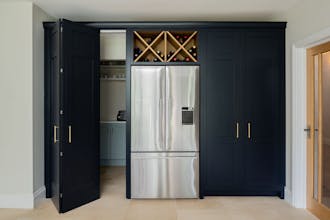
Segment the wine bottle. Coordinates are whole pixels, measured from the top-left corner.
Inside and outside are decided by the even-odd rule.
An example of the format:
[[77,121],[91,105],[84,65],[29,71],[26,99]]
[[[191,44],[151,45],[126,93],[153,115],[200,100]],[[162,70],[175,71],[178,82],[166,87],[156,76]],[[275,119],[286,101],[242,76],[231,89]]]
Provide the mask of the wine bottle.
[[146,58],[145,57],[144,62],[149,62],[149,60],[150,59]]
[[136,52],[140,51],[140,49],[141,48],[137,47],[135,48],[134,49],[135,53]]
[[153,62],[158,62],[159,61],[156,57],[155,59],[154,57]]
[[188,38],[188,35],[184,35],[183,38],[183,39],[185,43]]
[[150,37],[151,38],[146,38],[146,40],[147,44],[151,44],[152,42],[152,38]]
[[141,48],[136,47],[135,49],[134,47],[134,54],[137,54],[139,55],[143,52],[139,49]]
[[187,57],[183,60],[186,62],[190,62],[190,58],[188,57]]
[[197,57],[197,53],[193,53],[193,55],[192,53],[193,57]]
[[175,56],[173,59],[173,62],[177,62],[178,60]]
[[167,56],[167,58],[170,58],[174,53],[174,51],[170,51]]

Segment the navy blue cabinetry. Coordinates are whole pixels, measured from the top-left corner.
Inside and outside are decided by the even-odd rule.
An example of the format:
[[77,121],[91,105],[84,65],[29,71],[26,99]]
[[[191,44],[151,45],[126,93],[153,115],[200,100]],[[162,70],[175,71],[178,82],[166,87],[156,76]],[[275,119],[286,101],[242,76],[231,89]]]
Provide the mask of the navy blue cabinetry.
[[277,28],[271,29],[260,29],[216,29],[205,31],[203,35],[204,39],[203,43],[205,56],[203,60],[202,91],[202,137],[201,158],[203,191],[205,195],[275,195],[283,197],[285,178],[285,74],[284,66],[285,54],[284,29]]

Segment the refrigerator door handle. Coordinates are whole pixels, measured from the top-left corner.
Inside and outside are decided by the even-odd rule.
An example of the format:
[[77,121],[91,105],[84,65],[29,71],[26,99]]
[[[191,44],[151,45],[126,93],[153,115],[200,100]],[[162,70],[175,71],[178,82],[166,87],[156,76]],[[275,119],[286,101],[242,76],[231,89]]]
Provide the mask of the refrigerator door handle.
[[166,129],[165,125],[166,121],[165,119],[166,111],[165,104],[166,106],[166,100],[163,98],[161,98],[159,104],[160,109],[159,109],[161,117],[160,115],[159,119],[160,117],[160,125],[159,129],[161,130],[161,134],[160,134],[161,136],[160,141],[162,144],[162,149],[165,149],[166,145],[165,139]]

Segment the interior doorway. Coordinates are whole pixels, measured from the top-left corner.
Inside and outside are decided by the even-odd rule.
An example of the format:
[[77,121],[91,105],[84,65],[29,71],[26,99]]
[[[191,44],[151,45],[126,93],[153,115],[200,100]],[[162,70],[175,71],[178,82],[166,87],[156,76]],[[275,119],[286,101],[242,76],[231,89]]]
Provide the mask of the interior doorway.
[[126,30],[101,30],[100,33],[100,176],[100,188],[101,198],[112,183],[112,181],[110,177],[112,172],[118,173],[118,175],[125,175],[126,157]]
[[307,132],[307,207],[310,211],[321,219],[330,219],[330,132],[329,134],[330,126],[330,42],[310,48],[307,51],[307,122],[308,126],[306,130]]

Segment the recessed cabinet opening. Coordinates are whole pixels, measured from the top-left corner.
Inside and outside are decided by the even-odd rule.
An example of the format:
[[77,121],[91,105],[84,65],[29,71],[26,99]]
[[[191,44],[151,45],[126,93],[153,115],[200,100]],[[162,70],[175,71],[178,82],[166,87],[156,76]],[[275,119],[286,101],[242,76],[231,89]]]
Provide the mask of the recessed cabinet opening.
[[101,197],[109,182],[107,178],[110,173],[125,173],[124,171],[126,163],[126,101],[125,97],[126,85],[126,30],[101,30],[100,35],[100,158],[101,192]]
[[197,55],[197,39],[198,31],[134,31],[134,45],[133,58],[134,62],[194,62],[198,62]]

